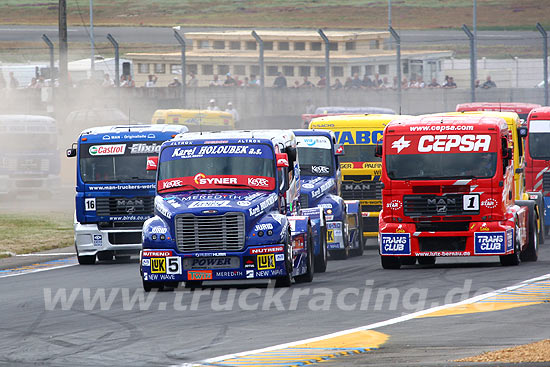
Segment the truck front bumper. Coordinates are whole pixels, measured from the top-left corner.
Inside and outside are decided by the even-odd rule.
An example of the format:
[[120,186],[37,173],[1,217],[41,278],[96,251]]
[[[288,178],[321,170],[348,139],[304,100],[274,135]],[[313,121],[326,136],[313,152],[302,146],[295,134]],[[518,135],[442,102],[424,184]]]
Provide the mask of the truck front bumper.
[[102,230],[98,228],[97,224],[87,224],[75,223],[74,227],[75,233],[75,244],[79,256],[95,255],[101,251],[114,251],[115,254],[132,254],[130,253],[138,254],[141,249],[141,229],[115,230]]

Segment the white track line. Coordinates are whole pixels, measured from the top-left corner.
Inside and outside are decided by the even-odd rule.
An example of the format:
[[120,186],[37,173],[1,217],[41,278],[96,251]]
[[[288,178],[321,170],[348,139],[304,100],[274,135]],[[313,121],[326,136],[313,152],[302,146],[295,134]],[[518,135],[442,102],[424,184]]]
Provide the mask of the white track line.
[[[10,277],[17,276],[34,273],[51,270],[59,269],[74,266],[79,264],[77,263],[73,264],[67,264],[53,267],[37,269],[33,270],[25,271],[23,271],[19,273],[8,274],[4,275],[0,275],[0,278],[5,278]],[[10,270],[8,269],[3,269],[6,270]]]
[[[550,279],[550,274],[546,274],[538,277],[526,280],[511,286],[477,296],[458,302],[431,308],[383,321],[359,327],[312,338],[277,345],[265,348],[258,349],[211,358],[203,361],[202,363],[216,363],[227,359],[240,357],[255,354],[288,348],[296,345],[314,342],[349,334],[355,332],[374,329],[407,321],[423,315],[461,305],[471,304],[487,298],[521,288],[537,281]],[[189,366],[189,364],[182,364],[181,367],[185,366]]]
[[28,254],[19,254],[13,255],[16,257],[23,257],[42,256],[76,256],[76,253],[32,253]]

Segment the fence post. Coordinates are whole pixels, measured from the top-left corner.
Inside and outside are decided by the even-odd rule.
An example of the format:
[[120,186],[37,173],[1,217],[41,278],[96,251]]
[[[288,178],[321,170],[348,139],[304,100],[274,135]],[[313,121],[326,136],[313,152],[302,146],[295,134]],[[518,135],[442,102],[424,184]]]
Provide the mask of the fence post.
[[251,33],[257,42],[259,46],[259,59],[260,77],[261,99],[261,109],[262,117],[265,116],[265,84],[264,61],[264,46],[263,41],[254,29]]
[[55,101],[54,97],[55,81],[55,71],[54,50],[54,45],[46,34],[43,34],[41,38],[47,45],[49,49],[50,57],[50,74],[51,98],[51,102],[53,107],[55,112]]
[[113,46],[114,47],[115,55],[115,85],[116,87],[120,87],[120,80],[119,59],[119,45],[118,43],[110,33],[107,36],[107,38]]
[[476,68],[475,51],[475,38],[473,34],[464,23],[461,27],[468,37],[470,42],[470,78],[471,98],[471,102],[476,102],[475,87]]
[[322,29],[319,29],[318,32],[325,44],[325,67],[326,89],[326,102],[327,106],[331,106],[330,97],[331,96],[330,89],[330,85],[331,87],[330,80],[330,43],[328,38],[325,34]]
[[399,114],[401,114],[402,106],[402,90],[401,85],[402,81],[401,72],[401,56],[400,41],[400,37],[396,31],[390,25],[389,30],[389,31],[396,42],[396,58],[397,75],[398,83],[397,81],[398,99],[398,108]]
[[536,27],[543,37],[543,56],[544,78],[544,82],[545,96],[544,105],[547,106],[549,105],[549,100],[548,77],[548,42],[547,37],[548,39],[547,33],[541,24],[537,22]]
[[176,29],[174,29],[174,35],[178,42],[180,43],[181,47],[181,61],[182,65],[181,67],[182,81],[181,90],[182,108],[186,108],[186,44],[184,38],[178,33]]

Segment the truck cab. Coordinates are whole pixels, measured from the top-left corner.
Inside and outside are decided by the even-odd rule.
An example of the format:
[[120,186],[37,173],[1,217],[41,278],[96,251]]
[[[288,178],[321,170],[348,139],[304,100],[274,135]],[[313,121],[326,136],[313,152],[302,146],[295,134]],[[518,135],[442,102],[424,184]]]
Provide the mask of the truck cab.
[[293,277],[298,282],[309,282],[313,279],[314,265],[311,221],[307,216],[299,215],[300,173],[295,137],[291,130],[254,130],[250,131],[229,131],[182,134],[162,145],[159,155],[154,217],[146,221],[143,227],[143,239],[141,257],[141,276],[145,292],[154,288],[175,287],[181,282],[191,287],[199,286],[204,280],[275,279],[278,286],[289,286]]
[[345,153],[344,147],[340,145],[336,146],[336,136],[331,131],[325,130],[294,130],[297,141],[298,156],[300,157],[301,187],[300,203],[302,210],[306,208],[321,208],[325,217],[325,225],[322,246],[327,246],[326,250],[321,247],[321,252],[316,252],[316,270],[326,268],[326,262],[323,251],[328,251],[332,259],[344,259],[350,255],[362,255],[363,251],[362,221],[359,200],[344,201],[341,196],[341,171],[339,160]]
[[380,218],[380,231],[379,240],[382,268],[396,269],[403,265],[413,265],[417,262],[424,265],[434,264],[437,256],[499,256],[502,265],[518,265],[520,260],[533,261],[537,260],[538,240],[536,225],[536,202],[516,197],[513,140],[506,122],[501,118],[479,114],[442,114],[421,116],[391,123],[385,128],[383,144],[377,150],[377,154],[382,156],[383,208]]
[[512,112],[516,113],[519,117],[521,125],[527,121],[527,118],[531,110],[541,107],[541,105],[537,104],[518,102],[472,102],[470,103],[463,103],[456,106],[456,112],[481,111],[508,112]]
[[74,230],[75,234],[75,245],[79,263],[87,265],[94,264],[97,260],[112,260],[114,256],[118,258],[128,257],[133,254],[138,254],[141,248],[141,232],[143,223],[153,215],[153,207],[155,188],[155,173],[146,169],[147,157],[158,153],[163,142],[187,130],[185,126],[154,125],[135,125],[133,126],[110,126],[93,128],[82,131],[77,141],[67,152],[67,157],[77,157]]

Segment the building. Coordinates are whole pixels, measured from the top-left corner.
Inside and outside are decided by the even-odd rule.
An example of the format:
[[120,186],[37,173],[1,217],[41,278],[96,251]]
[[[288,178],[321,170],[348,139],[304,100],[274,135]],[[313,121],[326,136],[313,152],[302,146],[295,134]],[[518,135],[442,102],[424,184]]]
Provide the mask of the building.
[[[195,74],[200,86],[207,86],[216,74],[223,81],[228,73],[242,81],[246,77],[251,78],[252,74],[259,78],[259,46],[250,31],[239,30],[222,32],[191,32],[185,34],[187,72]],[[325,73],[325,45],[317,31],[281,31],[263,30],[257,32],[264,44],[265,86],[271,86],[279,71],[286,77],[288,86],[292,86],[296,81],[301,83],[306,76],[315,84]],[[331,82],[338,78],[344,84],[345,79],[357,73],[361,79],[365,75],[373,76],[377,73],[391,83],[396,73],[396,50],[390,50],[385,47],[390,38],[390,32],[334,31],[324,32],[330,41]],[[181,53],[130,53],[125,56],[133,62],[133,73],[137,86],[143,86],[147,80],[148,75],[155,74],[158,78],[157,86],[165,86],[176,77],[181,81]],[[425,81],[435,77],[442,80],[441,61],[452,56],[452,51],[408,51],[401,51],[403,77],[410,79],[421,75]]]

